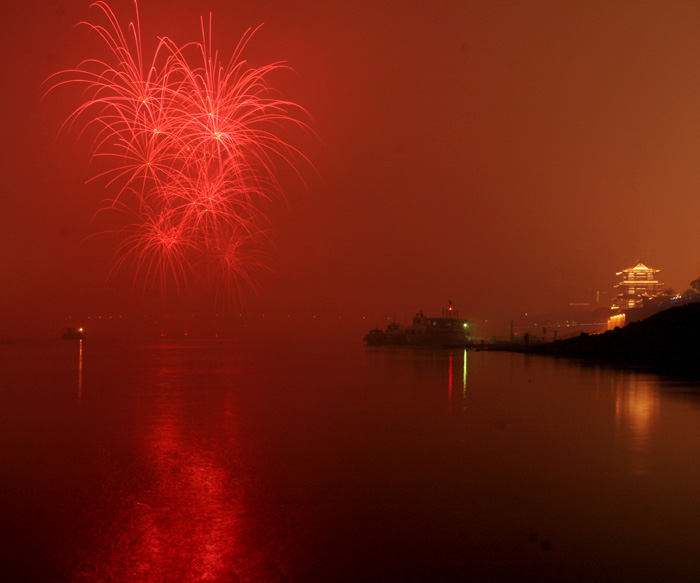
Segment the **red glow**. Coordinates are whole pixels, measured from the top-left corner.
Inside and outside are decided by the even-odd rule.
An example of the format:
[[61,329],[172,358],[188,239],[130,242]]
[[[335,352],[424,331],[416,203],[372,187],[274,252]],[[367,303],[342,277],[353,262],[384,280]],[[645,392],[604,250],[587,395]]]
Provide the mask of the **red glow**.
[[52,89],[69,84],[83,85],[85,100],[63,124],[70,127],[77,123],[95,133],[93,156],[105,156],[113,162],[113,167],[99,175],[113,192],[106,206],[121,209],[133,217],[132,223],[124,229],[117,268],[129,259],[138,274],[164,291],[171,283],[180,293],[195,281],[219,285],[229,299],[242,283],[253,284],[252,270],[262,265],[259,247],[266,241],[262,230],[267,221],[260,204],[281,192],[276,176],[275,162],[281,161],[294,167],[295,159],[305,157],[276,133],[280,125],[306,126],[299,118],[301,107],[273,96],[267,80],[271,73],[286,66],[279,62],[257,68],[248,66],[241,56],[255,31],[248,29],[227,65],[212,47],[211,17],[208,32],[202,20],[202,41],[179,46],[167,37],[160,38],[152,58],[147,61],[143,52],[137,4],[135,22],[123,27],[107,3],[98,0],[95,4],[108,24],[81,23],[100,36],[111,52],[111,60],[86,59],[73,70],[62,71],[50,78]]
[[452,400],[453,380],[453,354],[451,351],[449,354],[448,381],[449,393],[449,397],[450,405]]
[[[135,581],[153,583],[171,578],[182,581],[225,581],[249,578],[258,565],[247,557],[250,552],[242,538],[246,476],[238,477],[238,487],[231,486],[234,481],[220,461],[190,434],[183,421],[182,410],[169,399],[168,389],[164,388],[153,414],[155,421],[143,441],[145,457],[153,476],[137,499],[131,499],[115,523],[115,527],[106,533],[95,556],[89,556],[80,567],[78,581]],[[170,371],[165,367],[161,372],[166,376]]]

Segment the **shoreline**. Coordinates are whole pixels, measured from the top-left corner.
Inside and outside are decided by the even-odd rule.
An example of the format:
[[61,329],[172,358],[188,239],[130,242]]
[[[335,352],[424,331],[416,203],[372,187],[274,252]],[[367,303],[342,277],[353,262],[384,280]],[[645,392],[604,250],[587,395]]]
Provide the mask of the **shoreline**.
[[647,318],[600,334],[588,334],[583,332],[578,336],[546,343],[528,344],[512,344],[484,347],[483,349],[565,357],[587,361],[615,365],[637,366],[656,371],[667,371],[687,374],[700,375],[700,301],[670,308]]

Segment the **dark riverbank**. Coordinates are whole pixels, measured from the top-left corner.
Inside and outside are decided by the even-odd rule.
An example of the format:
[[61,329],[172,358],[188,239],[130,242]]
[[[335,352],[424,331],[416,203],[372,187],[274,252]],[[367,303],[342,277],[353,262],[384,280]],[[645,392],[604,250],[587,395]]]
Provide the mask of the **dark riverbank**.
[[506,349],[522,352],[557,355],[611,363],[644,366],[656,369],[698,374],[700,370],[700,302],[671,308],[640,321],[631,323],[627,326],[595,335],[582,334],[575,337],[544,344],[511,346]]

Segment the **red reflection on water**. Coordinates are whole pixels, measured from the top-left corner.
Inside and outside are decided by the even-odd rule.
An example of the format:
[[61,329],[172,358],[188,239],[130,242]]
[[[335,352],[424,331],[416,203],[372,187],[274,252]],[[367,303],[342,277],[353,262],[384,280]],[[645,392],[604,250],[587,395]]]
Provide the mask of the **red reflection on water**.
[[226,473],[211,455],[187,439],[178,426],[178,416],[172,411],[163,415],[149,440],[155,476],[145,500],[138,500],[143,527],[140,544],[134,548],[133,557],[135,564],[148,565],[153,571],[149,580],[161,580],[163,574],[188,574],[187,580],[208,581],[220,581],[230,576],[238,535],[238,516],[240,512],[240,491],[228,487]]
[[[219,424],[213,431],[217,440],[233,443],[234,421],[221,410],[218,418],[208,410],[201,418],[186,415],[185,408],[200,405],[199,401],[187,401],[180,389],[173,389],[169,380],[160,381],[161,393],[154,398],[155,408],[141,438],[146,468],[144,475],[135,477],[138,482],[133,492],[118,492],[113,494],[122,510],[113,524],[100,524],[99,550],[84,562],[76,581],[103,582],[111,581],[149,583],[176,581],[213,582],[255,580],[254,572],[259,568],[262,553],[251,552],[250,545],[241,543],[242,517],[246,511],[244,499],[249,480],[244,467],[229,458],[224,459],[222,451],[211,447],[211,426],[205,426],[210,419]],[[161,369],[162,376],[172,379],[172,371]]]
[[[453,356],[452,350],[449,354],[448,373],[448,397],[451,411],[452,405],[454,378],[454,366],[458,364],[457,360]],[[465,348],[462,353],[462,399],[466,398],[467,368],[467,358],[468,352]]]
[[449,391],[449,400],[451,405],[452,400],[453,380],[453,354],[451,351],[449,354],[449,375],[448,379]]

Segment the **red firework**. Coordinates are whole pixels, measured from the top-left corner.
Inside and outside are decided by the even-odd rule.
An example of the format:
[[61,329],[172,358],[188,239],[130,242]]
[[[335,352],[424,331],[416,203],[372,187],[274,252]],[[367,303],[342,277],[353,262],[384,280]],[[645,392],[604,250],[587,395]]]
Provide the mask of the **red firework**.
[[146,60],[142,48],[138,6],[134,1],[136,18],[124,29],[107,3],[100,0],[91,5],[99,10],[107,24],[80,23],[99,35],[108,49],[109,59],[85,59],[74,69],[60,72],[51,77],[49,91],[68,84],[82,85],[84,100],[67,119],[63,126],[81,125],[81,133],[95,126],[93,155],[111,158],[113,167],[99,175],[113,192],[106,207],[126,209],[136,220],[125,229],[115,268],[129,261],[141,277],[164,290],[171,281],[181,293],[193,282],[216,284],[218,298],[240,297],[240,283],[253,284],[252,271],[264,264],[260,245],[266,241],[262,227],[266,222],[260,202],[282,192],[276,179],[275,164],[282,160],[293,168],[296,160],[307,160],[300,152],[276,133],[282,123],[306,128],[304,110],[295,104],[278,98],[266,82],[272,72],[287,66],[280,62],[252,69],[241,56],[255,30],[247,30],[227,65],[212,48],[211,16],[207,32],[202,19],[202,40],[179,47],[167,37],[160,38],[151,59]]

